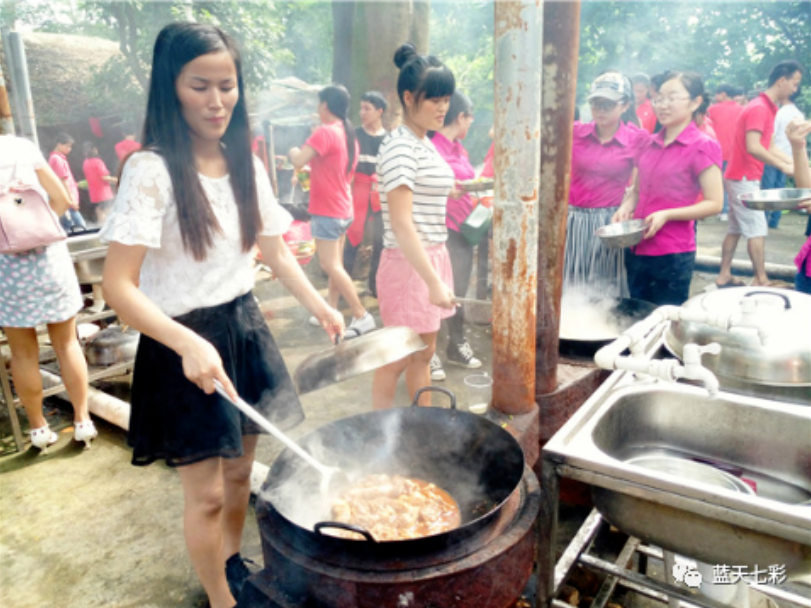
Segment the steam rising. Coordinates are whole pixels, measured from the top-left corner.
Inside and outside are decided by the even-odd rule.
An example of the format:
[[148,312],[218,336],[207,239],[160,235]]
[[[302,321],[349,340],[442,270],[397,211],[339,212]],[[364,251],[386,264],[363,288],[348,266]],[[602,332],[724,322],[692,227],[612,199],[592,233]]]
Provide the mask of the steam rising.
[[[348,476],[350,484],[374,473],[405,476],[431,482],[448,492],[459,504],[463,525],[484,515],[508,498],[520,481],[524,467],[523,452],[513,438],[487,421],[466,413],[440,409],[398,408],[393,410],[363,414],[328,424],[304,437],[300,444],[323,464],[340,468]],[[331,520],[330,510],[333,500],[346,488],[337,486],[326,498],[319,491],[320,474],[295,454],[285,450],[274,464],[259,498],[271,503],[284,517],[309,531],[317,522]]]
[[565,339],[578,340],[609,340],[617,337],[628,327],[628,321],[623,319],[616,311],[617,299],[607,296],[592,288],[583,286],[569,289],[562,295],[561,304],[560,337]]

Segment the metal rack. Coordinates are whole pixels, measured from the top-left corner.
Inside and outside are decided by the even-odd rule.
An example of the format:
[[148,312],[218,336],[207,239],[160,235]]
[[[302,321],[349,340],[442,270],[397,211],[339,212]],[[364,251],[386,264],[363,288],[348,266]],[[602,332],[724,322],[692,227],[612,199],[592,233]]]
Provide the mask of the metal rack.
[[[593,509],[557,562],[554,561],[555,539],[557,532],[557,511],[559,499],[559,475],[545,462],[542,484],[544,497],[541,507],[537,572],[539,573],[536,601],[537,608],[573,608],[568,604],[556,598],[577,565],[606,577],[595,596],[590,608],[605,608],[618,586],[622,587],[655,601],[676,608],[680,606],[699,606],[703,608],[732,608],[729,604],[723,603],[692,590],[650,577],[647,573],[648,558],[658,559],[667,564],[667,554],[657,547],[646,545],[638,538],[630,537],[614,562],[601,559],[589,553],[593,543],[602,526],[607,524],[597,509]],[[803,608],[811,608],[811,600],[791,585],[786,586],[789,590],[770,585],[749,583],[749,587],[773,599]],[[638,557],[634,568],[634,558],[637,553]]]

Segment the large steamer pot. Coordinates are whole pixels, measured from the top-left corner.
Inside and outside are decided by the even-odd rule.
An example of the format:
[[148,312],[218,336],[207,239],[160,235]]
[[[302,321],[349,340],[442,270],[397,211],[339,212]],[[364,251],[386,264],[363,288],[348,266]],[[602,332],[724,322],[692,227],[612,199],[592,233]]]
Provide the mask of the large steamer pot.
[[[499,510],[518,487],[524,473],[524,456],[522,448],[510,433],[486,419],[456,409],[454,396],[450,391],[437,387],[428,387],[418,392],[412,407],[370,412],[332,422],[303,437],[299,444],[322,462],[338,467],[353,480],[375,473],[396,474],[432,482],[449,493],[459,505],[462,517],[462,526],[447,532],[422,538],[394,541],[356,540],[329,535],[329,528],[315,531],[318,522],[330,519],[330,507],[333,497],[322,497],[319,491],[320,474],[289,450],[284,450],[272,465],[259,499],[283,531],[286,540],[305,555],[341,566],[349,559],[384,560],[437,552],[459,544],[487,528],[498,514]],[[451,409],[415,406],[420,393],[426,390],[444,392],[451,400]]]
[[790,290],[761,287],[741,287],[714,291],[691,298],[682,308],[710,313],[727,313],[732,315],[732,326],[727,330],[719,329],[708,324],[688,321],[672,322],[665,335],[665,346],[675,355],[681,358],[685,344],[692,343],[703,345],[716,342],[722,346],[718,355],[706,354],[702,357],[702,364],[717,375],[722,387],[737,392],[753,393],[746,387],[762,387],[754,392],[768,396],[769,391],[776,391],[780,399],[811,403],[811,296]]
[[[637,322],[647,318],[658,306],[646,301],[627,298],[622,298],[605,305],[579,307],[581,306],[567,307],[565,298],[562,305],[561,316],[576,314],[583,318],[578,323],[579,334],[574,335],[566,333],[565,324],[561,322],[561,332],[559,338],[559,354],[570,356],[592,358],[599,349],[615,340],[619,335]],[[617,327],[616,334],[610,337],[603,336],[595,337],[597,332],[590,329],[590,324],[595,328],[603,326],[608,320]]]

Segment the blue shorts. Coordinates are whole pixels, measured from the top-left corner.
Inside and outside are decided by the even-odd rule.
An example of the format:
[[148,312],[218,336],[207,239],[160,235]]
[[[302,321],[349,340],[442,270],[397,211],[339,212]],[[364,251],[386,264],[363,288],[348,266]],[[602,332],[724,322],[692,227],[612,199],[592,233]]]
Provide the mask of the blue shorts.
[[310,223],[312,236],[316,239],[332,241],[338,241],[347,231],[353,220],[351,217],[346,219],[315,215],[311,215]]

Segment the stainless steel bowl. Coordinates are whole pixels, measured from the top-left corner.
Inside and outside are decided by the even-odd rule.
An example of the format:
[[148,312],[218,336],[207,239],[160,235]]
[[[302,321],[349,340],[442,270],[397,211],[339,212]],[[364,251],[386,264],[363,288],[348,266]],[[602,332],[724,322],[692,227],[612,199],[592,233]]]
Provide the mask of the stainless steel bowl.
[[639,219],[634,219],[621,222],[609,224],[596,230],[595,233],[603,242],[606,246],[614,248],[625,248],[633,246],[642,241],[645,230],[645,220]]
[[811,189],[786,188],[782,189],[763,190],[750,193],[740,196],[740,200],[745,207],[755,210],[773,211],[784,210],[792,210],[797,209],[799,204],[804,201],[811,200]]

